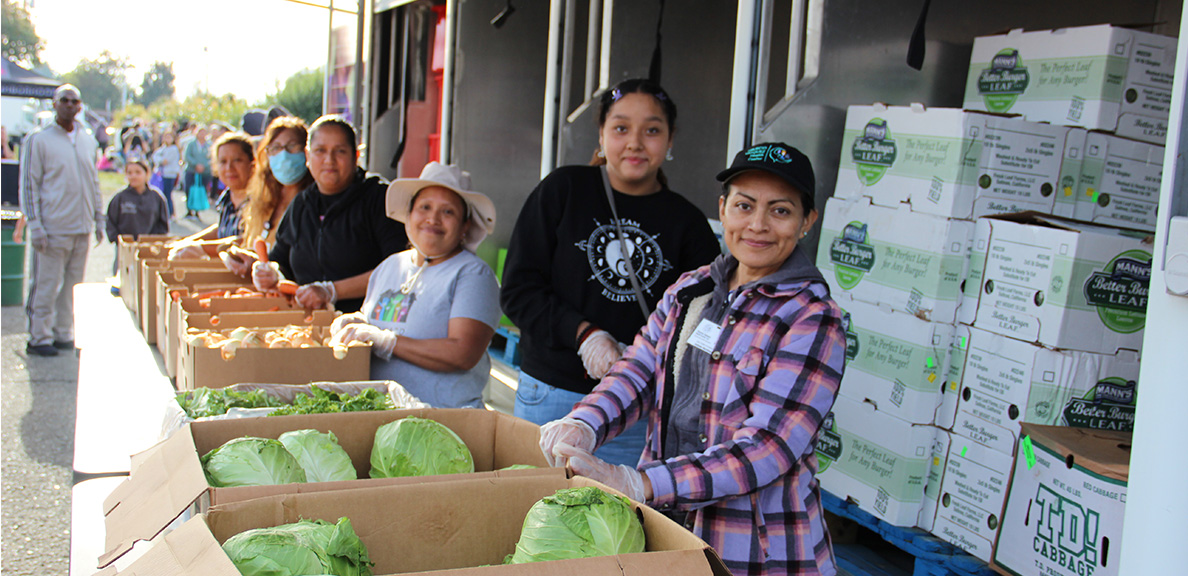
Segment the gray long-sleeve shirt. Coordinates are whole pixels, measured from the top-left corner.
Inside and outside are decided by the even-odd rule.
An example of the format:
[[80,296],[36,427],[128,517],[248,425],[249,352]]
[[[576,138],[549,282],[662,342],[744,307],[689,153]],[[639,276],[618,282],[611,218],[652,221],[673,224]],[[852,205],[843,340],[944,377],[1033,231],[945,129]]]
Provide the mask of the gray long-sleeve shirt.
[[68,132],[56,123],[35,129],[26,136],[21,149],[20,172],[20,198],[21,208],[27,220],[30,237],[34,238],[42,234],[89,234],[101,225],[104,216],[95,161],[98,145],[90,129],[76,121],[73,133]]

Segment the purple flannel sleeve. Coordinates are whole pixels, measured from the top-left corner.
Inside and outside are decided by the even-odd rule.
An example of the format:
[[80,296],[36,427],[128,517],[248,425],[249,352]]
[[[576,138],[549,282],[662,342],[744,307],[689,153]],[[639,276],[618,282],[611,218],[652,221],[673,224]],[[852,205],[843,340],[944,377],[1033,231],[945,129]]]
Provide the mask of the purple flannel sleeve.
[[719,442],[703,451],[647,464],[643,468],[653,487],[652,505],[694,509],[728,498],[753,492],[786,475],[813,450],[813,443],[822,422],[835,400],[844,367],[845,341],[840,309],[831,300],[812,297],[805,292],[797,298],[803,306],[793,318],[776,351],[759,377],[742,426],[736,430],[725,430]]

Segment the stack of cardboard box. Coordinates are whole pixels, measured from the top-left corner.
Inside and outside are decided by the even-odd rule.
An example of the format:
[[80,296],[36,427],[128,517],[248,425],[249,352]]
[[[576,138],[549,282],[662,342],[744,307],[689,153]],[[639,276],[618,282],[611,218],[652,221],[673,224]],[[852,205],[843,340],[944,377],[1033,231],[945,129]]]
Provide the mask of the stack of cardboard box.
[[[1107,26],[1081,28],[978,38],[974,45],[964,110],[874,105],[849,108],[835,195],[826,205],[817,262],[848,318],[848,363],[839,398],[818,449],[822,486],[894,525],[918,525],[988,561],[1005,522],[1003,514],[1024,422],[1126,432],[1132,428],[1151,254],[1148,235],[1154,229],[1176,40]],[[1019,573],[1030,561],[1005,568]]]

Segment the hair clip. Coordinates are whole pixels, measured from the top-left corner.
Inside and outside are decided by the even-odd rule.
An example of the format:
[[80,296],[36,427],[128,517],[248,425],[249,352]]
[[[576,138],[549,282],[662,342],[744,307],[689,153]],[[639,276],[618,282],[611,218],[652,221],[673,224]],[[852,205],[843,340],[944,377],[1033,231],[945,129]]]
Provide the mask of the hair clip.
[[614,88],[611,93],[612,102],[619,100],[622,96],[621,90],[618,88]]
[[658,100],[663,101],[667,101],[667,97],[665,93],[662,91],[658,91],[654,93],[654,95]]

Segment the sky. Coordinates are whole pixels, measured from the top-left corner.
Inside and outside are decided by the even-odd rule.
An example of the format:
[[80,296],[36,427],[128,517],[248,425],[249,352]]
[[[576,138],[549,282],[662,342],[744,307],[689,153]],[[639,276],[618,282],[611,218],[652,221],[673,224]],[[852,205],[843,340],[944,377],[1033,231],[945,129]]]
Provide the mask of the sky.
[[[80,60],[94,58],[106,49],[135,66],[128,73],[129,85],[139,88],[145,73],[155,61],[173,62],[176,96],[181,99],[193,93],[196,87],[207,87],[216,95],[231,93],[254,105],[296,71],[322,66],[327,56],[327,9],[282,0],[27,0],[36,32],[44,41],[43,59],[57,74],[73,70]],[[334,25],[353,24],[355,15],[336,12]],[[340,0],[335,5],[352,9],[357,3]],[[328,0],[307,0],[311,3],[325,5]]]

